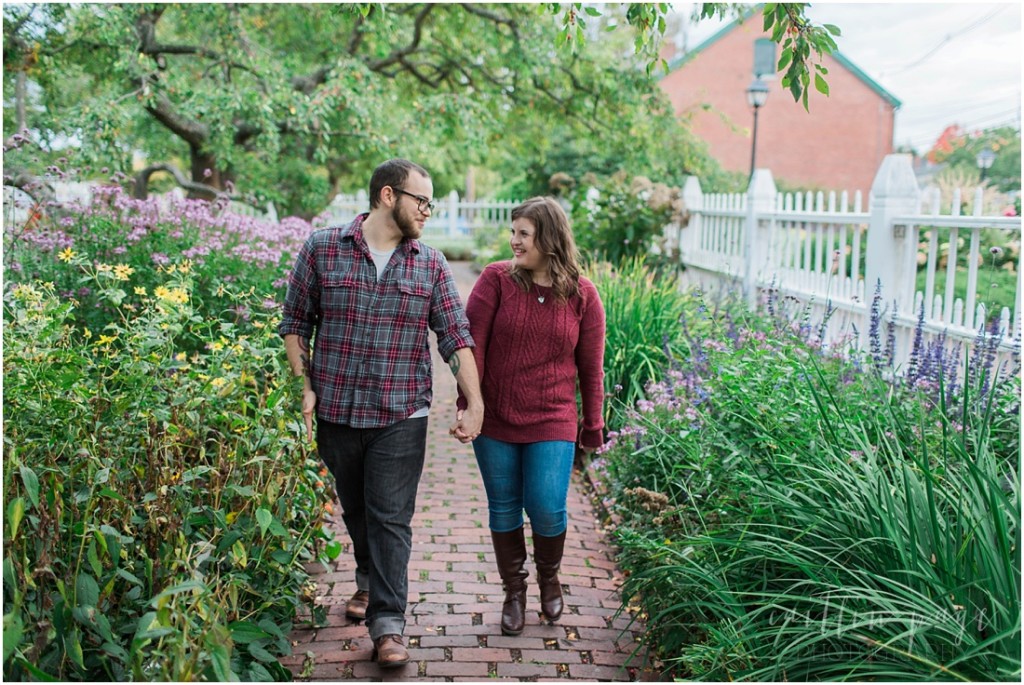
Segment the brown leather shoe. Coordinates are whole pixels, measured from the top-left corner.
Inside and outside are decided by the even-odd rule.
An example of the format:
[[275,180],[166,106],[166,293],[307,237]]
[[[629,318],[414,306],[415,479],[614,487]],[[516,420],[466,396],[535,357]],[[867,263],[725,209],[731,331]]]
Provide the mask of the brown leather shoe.
[[348,618],[356,620],[364,620],[368,606],[369,600],[369,592],[364,590],[359,590],[347,601],[345,612]]
[[377,664],[382,668],[392,668],[404,665],[409,662],[410,658],[408,652],[404,646],[402,636],[395,634],[388,634],[380,637],[374,641],[374,648],[373,657]]

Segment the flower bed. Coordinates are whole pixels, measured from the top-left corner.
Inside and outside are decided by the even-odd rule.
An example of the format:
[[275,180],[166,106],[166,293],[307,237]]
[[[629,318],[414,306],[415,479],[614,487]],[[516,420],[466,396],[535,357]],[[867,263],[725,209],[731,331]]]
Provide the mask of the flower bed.
[[97,193],[89,207],[51,209],[51,218],[5,233],[4,352],[4,677],[12,679],[106,680],[291,679],[277,658],[290,652],[289,632],[298,614],[318,613],[305,564],[340,553],[322,525],[333,500],[322,465],[302,436],[295,391],[276,329],[290,256],[312,226],[292,219],[276,225],[233,214],[206,202],[182,202],[162,212],[155,203],[132,200],[113,187]]

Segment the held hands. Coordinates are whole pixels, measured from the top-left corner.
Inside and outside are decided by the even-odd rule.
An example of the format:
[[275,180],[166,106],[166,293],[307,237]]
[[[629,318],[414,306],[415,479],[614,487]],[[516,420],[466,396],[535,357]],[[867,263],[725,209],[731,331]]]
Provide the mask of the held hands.
[[449,434],[453,436],[464,444],[470,443],[480,434],[480,430],[482,426],[483,413],[482,408],[475,408],[471,407],[464,410],[459,409],[456,414],[456,422],[449,428]]

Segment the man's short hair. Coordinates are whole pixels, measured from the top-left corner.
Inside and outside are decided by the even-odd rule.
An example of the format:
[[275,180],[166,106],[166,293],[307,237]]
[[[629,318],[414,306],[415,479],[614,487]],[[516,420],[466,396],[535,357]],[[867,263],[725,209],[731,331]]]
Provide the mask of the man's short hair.
[[371,176],[369,192],[371,210],[380,204],[380,194],[383,187],[388,186],[401,189],[410,173],[414,171],[429,179],[431,175],[422,167],[406,159],[396,158],[385,161],[376,168]]

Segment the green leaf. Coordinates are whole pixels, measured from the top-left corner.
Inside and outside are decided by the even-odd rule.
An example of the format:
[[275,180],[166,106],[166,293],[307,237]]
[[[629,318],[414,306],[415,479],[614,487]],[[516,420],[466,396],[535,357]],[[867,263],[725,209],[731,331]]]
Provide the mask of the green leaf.
[[38,507],[39,503],[39,481],[37,476],[31,468],[23,464],[20,468],[21,477],[27,494],[34,507]]
[[841,31],[839,27],[831,24],[823,24],[823,27],[830,33],[835,36],[840,36],[842,35]]
[[261,531],[261,535],[265,536],[269,527],[274,520],[273,515],[266,509],[261,507],[256,510],[256,518],[259,524]]
[[829,87],[827,83],[823,77],[819,74],[815,74],[815,87],[817,91],[824,95],[829,96]]
[[34,664],[21,657],[15,658],[15,662],[19,666],[25,669],[32,675],[35,680],[43,682],[61,682],[62,679],[54,676],[42,670]]
[[777,67],[778,70],[781,71],[785,70],[791,62],[793,55],[792,49],[788,47],[781,51],[780,56]]
[[3,660],[5,664],[13,653],[17,650],[21,643],[24,633],[22,621],[20,615],[15,613],[4,614],[3,623]]
[[232,640],[237,644],[248,644],[257,640],[269,638],[271,635],[262,629],[248,621],[236,621],[228,624]]
[[65,650],[68,656],[80,669],[85,670],[84,656],[80,638],[80,633],[77,628],[73,628],[64,638],[64,642]]
[[598,17],[602,16],[601,12],[593,7],[589,6],[583,9],[589,16],[594,17]]
[[87,560],[93,573],[98,577],[102,574],[103,567],[98,555],[96,541],[94,537],[90,542],[87,548],[86,553]]
[[17,593],[17,587],[15,571],[13,560],[9,557],[4,557],[3,562],[3,584],[8,588],[12,589]]
[[259,661],[266,663],[276,662],[277,660],[275,656],[268,651],[263,646],[258,643],[251,643],[248,648],[250,654]]
[[16,539],[19,527],[25,512],[25,506],[23,498],[19,497],[11,501],[8,505],[7,512],[7,516],[10,528],[10,536],[12,541]]
[[99,599],[99,587],[96,580],[87,573],[80,573],[76,579],[76,606],[85,607],[89,606],[94,607],[98,605]]
[[200,581],[190,580],[175,585],[161,592],[150,601],[151,606],[157,607],[161,601],[174,595],[195,590],[207,590],[206,585]]
[[336,560],[342,551],[343,546],[339,541],[333,540],[325,546],[325,554],[330,561]]

